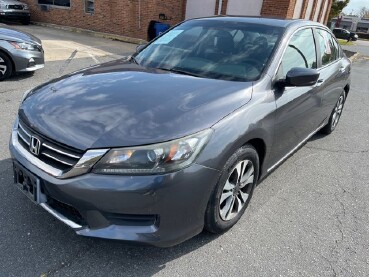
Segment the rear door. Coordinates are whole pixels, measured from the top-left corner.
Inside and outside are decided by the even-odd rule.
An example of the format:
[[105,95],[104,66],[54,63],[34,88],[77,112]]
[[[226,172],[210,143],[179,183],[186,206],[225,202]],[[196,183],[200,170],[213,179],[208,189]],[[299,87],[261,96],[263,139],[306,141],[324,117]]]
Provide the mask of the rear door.
[[[322,123],[323,119],[319,114],[322,99],[318,89],[314,84],[314,86],[298,87],[287,87],[283,89],[275,89],[276,105],[276,117],[274,145],[272,148],[273,153],[271,156],[275,159],[274,163],[276,162],[289,152],[305,139]],[[313,68],[317,68],[317,57],[315,39],[311,28],[305,28],[296,32],[290,39],[283,56],[275,79],[277,80],[286,78],[287,72],[294,67]]]
[[350,64],[348,60],[344,58],[342,50],[333,36],[327,30],[320,28],[315,28],[315,35],[318,47],[317,51],[318,57],[318,70],[320,74],[318,86],[322,97],[322,108],[320,111],[320,117],[326,118],[330,115],[336,102],[338,99],[348,81],[350,70]]

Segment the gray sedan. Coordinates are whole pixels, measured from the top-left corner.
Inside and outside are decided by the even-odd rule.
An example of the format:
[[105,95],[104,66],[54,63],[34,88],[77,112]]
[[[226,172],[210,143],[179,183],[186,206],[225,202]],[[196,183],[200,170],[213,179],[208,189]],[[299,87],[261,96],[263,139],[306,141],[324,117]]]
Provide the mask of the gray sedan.
[[42,47],[41,40],[30,34],[5,27],[5,25],[0,25],[0,81],[11,76],[14,72],[31,72],[44,67],[44,51]]
[[12,132],[10,143],[15,185],[35,203],[72,228],[79,235],[137,242],[166,247],[180,243],[204,230],[221,234],[236,224],[246,210],[252,196],[255,186],[318,131],[328,134],[334,131],[342,114],[345,101],[349,94],[351,65],[328,27],[310,21],[273,19],[253,17],[214,17],[185,21],[138,50],[130,59],[114,61],[79,71],[51,81],[25,93]]

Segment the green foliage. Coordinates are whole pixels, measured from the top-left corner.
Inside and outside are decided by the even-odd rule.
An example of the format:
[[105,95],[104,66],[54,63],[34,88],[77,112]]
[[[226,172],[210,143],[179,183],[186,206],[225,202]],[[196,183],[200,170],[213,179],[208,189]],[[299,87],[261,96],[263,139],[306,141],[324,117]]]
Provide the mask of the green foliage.
[[329,21],[333,18],[337,17],[348,4],[349,4],[350,0],[333,0],[332,5],[329,16],[328,21]]

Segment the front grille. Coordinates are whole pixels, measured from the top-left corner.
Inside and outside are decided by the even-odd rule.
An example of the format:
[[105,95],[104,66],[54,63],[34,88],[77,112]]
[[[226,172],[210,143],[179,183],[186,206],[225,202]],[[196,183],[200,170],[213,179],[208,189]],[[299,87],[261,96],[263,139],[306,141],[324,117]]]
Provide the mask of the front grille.
[[29,14],[22,12],[7,12],[4,14],[8,17],[12,16],[17,17],[24,17],[29,16]]
[[24,10],[23,5],[8,5],[8,7],[7,5],[8,9],[19,10],[23,10],[23,8]]
[[[38,133],[33,130],[23,122],[19,119],[17,134],[18,132],[18,140],[23,147],[29,152],[38,157],[40,160],[53,167],[63,171],[68,171],[79,161],[83,154],[82,151],[65,146],[51,140]],[[30,151],[32,137],[36,138],[40,141],[40,145],[39,150],[37,155]]]

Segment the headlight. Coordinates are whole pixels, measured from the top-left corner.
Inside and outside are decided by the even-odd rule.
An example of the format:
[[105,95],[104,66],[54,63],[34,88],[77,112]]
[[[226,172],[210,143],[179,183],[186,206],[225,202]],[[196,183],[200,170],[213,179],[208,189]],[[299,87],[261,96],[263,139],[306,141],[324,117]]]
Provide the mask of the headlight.
[[40,50],[36,45],[24,42],[9,42],[9,43],[14,46],[13,47],[19,50],[37,51],[41,51]]
[[100,174],[125,174],[134,175],[155,174],[171,172],[184,168],[190,165],[195,159],[209,139],[212,133],[212,129],[209,129],[190,136],[168,142],[152,145],[115,149],[111,149],[94,167],[92,172]]
[[23,5],[23,9],[25,10],[29,10],[29,9],[28,5]]

